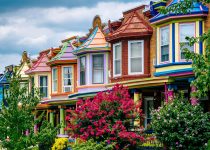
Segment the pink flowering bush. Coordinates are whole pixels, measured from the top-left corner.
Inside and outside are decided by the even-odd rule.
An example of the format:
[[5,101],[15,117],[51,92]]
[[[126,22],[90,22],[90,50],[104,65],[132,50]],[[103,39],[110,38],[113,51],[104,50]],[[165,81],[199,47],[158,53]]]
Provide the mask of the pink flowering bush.
[[[90,139],[94,139],[94,141],[100,142],[105,141],[109,144],[116,143],[115,148],[118,149],[128,148],[136,145],[136,142],[143,142],[144,138],[141,133],[134,132],[130,131],[130,125],[132,121],[137,118],[141,118],[142,114],[141,106],[141,102],[135,104],[134,101],[130,96],[127,88],[122,85],[116,84],[110,91],[98,93],[92,100],[88,99],[84,101],[80,100],[77,104],[77,108],[75,111],[71,110],[68,111],[69,113],[65,119],[68,120],[68,124],[67,129],[72,136],[86,140]],[[140,125],[139,128],[140,131]]]

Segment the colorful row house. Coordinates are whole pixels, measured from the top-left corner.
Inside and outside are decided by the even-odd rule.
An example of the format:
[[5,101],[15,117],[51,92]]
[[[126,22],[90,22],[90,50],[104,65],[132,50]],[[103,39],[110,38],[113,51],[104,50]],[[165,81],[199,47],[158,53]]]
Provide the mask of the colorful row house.
[[[135,101],[142,100],[145,119],[142,124],[147,127],[151,120],[151,110],[159,107],[163,102],[171,99],[175,92],[182,91],[185,93],[185,98],[190,100],[190,93],[194,91],[195,87],[190,87],[190,83],[194,80],[194,75],[192,69],[191,61],[186,61],[184,57],[182,49],[186,47],[192,51],[201,54],[205,53],[205,44],[201,42],[192,46],[185,40],[185,36],[198,36],[207,31],[210,27],[210,21],[209,8],[200,3],[194,3],[192,8],[185,14],[168,13],[166,15],[158,13],[159,6],[164,6],[169,7],[179,2],[179,0],[172,0],[168,2],[163,1],[151,3],[147,6],[145,5],[134,8],[123,13],[123,18],[113,22],[109,21],[107,27],[103,24],[99,16],[96,16],[93,21],[93,26],[87,35],[83,37],[74,36],[62,41],[62,45],[58,48],[53,48],[42,51],[36,60],[30,60],[24,51],[21,64],[18,68],[23,81],[29,81],[29,87],[35,87],[39,88],[42,99],[36,109],[36,118],[43,110],[46,114],[46,119],[50,121],[54,126],[60,124],[61,126],[59,133],[59,137],[65,137],[66,133],[64,129],[66,125],[65,117],[66,113],[66,109],[76,109],[76,102],[80,99],[84,99],[91,98],[99,92],[109,90],[114,84],[119,83],[128,87],[131,95]],[[201,98],[200,102],[206,111],[210,111],[210,106],[209,97]],[[0,81],[3,82],[5,75],[2,75]],[[180,43],[184,43],[184,47],[180,47]],[[2,86],[0,82],[0,91]]]

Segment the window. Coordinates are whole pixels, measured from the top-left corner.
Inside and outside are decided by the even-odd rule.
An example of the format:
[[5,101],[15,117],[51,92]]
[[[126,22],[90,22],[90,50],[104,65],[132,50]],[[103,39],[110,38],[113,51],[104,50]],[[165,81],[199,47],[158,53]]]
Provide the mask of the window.
[[93,57],[93,83],[96,84],[104,83],[104,55],[102,54],[98,55],[93,55],[92,59]]
[[52,92],[56,92],[57,91],[58,81],[58,72],[57,68],[53,68],[52,71]]
[[85,71],[86,67],[86,57],[84,56],[82,57],[80,57],[80,85],[85,85],[86,83],[86,78],[85,80],[86,76],[86,72],[85,74],[86,69]]
[[169,61],[169,26],[165,26],[167,27],[162,27],[160,30],[160,36],[161,40],[160,44],[161,50],[161,62],[165,62]]
[[143,52],[144,48],[143,41],[129,41],[128,44],[128,62],[129,74],[132,74],[143,73],[143,66],[144,68],[143,63],[144,65],[143,60]]
[[68,92],[72,91],[72,75],[73,77],[72,72],[72,67],[71,67],[67,66],[69,67],[63,67],[63,92]]
[[114,76],[118,76],[121,75],[121,57],[122,53],[121,48],[121,44],[119,43],[115,44],[113,46],[113,71],[114,69],[113,73],[114,71]]
[[180,36],[179,34],[180,40],[180,45],[181,43],[180,49],[181,55],[181,59],[185,59],[185,57],[183,51],[186,48],[190,50],[192,53],[194,50],[194,45],[192,46],[190,46],[188,41],[184,38],[189,37],[194,37],[195,35],[195,23],[183,23],[179,25],[180,32],[179,30],[179,32]]
[[39,85],[41,97],[42,95],[44,98],[48,97],[48,77],[46,76],[40,76],[39,79]]

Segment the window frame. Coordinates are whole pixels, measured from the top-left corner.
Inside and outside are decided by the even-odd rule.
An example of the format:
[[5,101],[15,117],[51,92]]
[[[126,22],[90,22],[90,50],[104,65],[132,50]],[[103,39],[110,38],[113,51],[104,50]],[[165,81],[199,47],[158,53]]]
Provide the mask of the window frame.
[[[160,53],[159,51],[160,57],[160,64],[163,64],[171,62],[170,61],[170,25],[166,25],[161,27],[160,28],[159,34],[161,35],[159,35],[160,39],[159,38],[160,43],[159,41],[160,47]],[[162,29],[164,29],[168,28],[168,40],[169,38],[168,43],[168,56],[169,54],[168,59],[167,61],[162,61],[162,54],[161,49],[162,51],[162,46],[166,46],[161,44],[162,43],[161,39],[162,31]]]
[[[117,77],[122,75],[122,43],[121,42],[113,44],[113,77]],[[119,74],[115,74],[115,49],[116,51],[115,47],[119,45],[120,47],[121,56],[120,61],[120,73]]]
[[[129,75],[144,74],[144,40],[132,40],[128,41],[128,73]],[[131,72],[131,58],[132,60],[131,55],[131,44],[133,43],[137,43],[140,42],[142,43],[142,53],[141,51],[142,57],[142,71],[140,72]],[[136,58],[141,58],[139,57],[133,57]]]
[[[47,83],[47,86],[42,86],[43,87],[47,87],[47,94],[46,95],[48,96],[44,97],[44,96],[41,98],[48,98],[49,97],[48,84],[49,84],[48,81],[48,75],[39,75],[39,88],[41,91],[41,87],[40,85],[41,81],[40,78],[43,77],[47,77],[47,81],[46,79]],[[41,92],[40,93],[41,95]]]
[[[72,65],[67,65],[69,66],[62,66],[62,92],[64,93],[73,92],[73,86],[74,88],[73,84],[73,80],[74,79],[73,75],[74,77],[73,70],[74,72],[73,67]],[[65,86],[64,84],[64,80],[69,78],[64,78],[64,68],[66,68],[70,67],[72,71],[71,74],[72,74],[72,78],[70,78],[71,82],[71,86]],[[64,87],[71,87],[71,91],[64,91]]]
[[[104,65],[104,57],[105,59],[104,54],[94,54],[90,57],[92,57],[92,84],[104,84],[104,73],[105,75],[104,68],[105,68]],[[103,66],[101,70],[103,71],[103,75],[102,82],[100,83],[94,83],[94,79],[93,81],[94,75],[94,65],[93,60],[94,56],[98,56],[96,55],[101,56],[102,56],[103,63],[102,67]]]
[[[52,93],[54,93],[58,92],[58,68],[57,67],[53,67],[52,70]],[[54,81],[55,83],[54,77],[53,70],[57,70],[57,81],[56,79],[57,83],[57,90],[54,90]]]
[[[178,24],[179,28],[178,26],[179,33],[178,38],[179,36],[178,40],[179,46],[178,45],[179,55],[179,61],[184,62],[186,61],[186,59],[182,59],[181,56],[181,45],[180,47],[181,39],[180,33],[181,29],[181,25],[192,24],[194,25],[194,37],[196,37],[196,22],[182,22]],[[194,44],[194,48],[193,52],[195,53],[196,49],[196,44]]]
[[[87,64],[87,58],[84,54],[84,56],[79,57],[79,85],[81,86],[86,85],[86,81],[87,83],[86,78],[87,74],[86,70]],[[85,64],[84,68],[85,76],[84,84],[81,84],[81,58],[85,58]]]

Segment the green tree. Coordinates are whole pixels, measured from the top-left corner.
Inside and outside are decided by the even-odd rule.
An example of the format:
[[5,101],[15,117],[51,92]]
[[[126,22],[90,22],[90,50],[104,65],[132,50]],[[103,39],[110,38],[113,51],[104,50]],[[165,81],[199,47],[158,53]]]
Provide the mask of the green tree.
[[[23,86],[20,81],[20,77],[15,72],[12,77],[9,80],[10,84],[6,97],[6,101],[8,105],[9,106],[4,106],[6,105],[2,104],[2,109],[0,112],[0,139],[2,142],[2,147],[6,148],[9,150],[19,150],[28,149],[28,147],[37,145],[38,144],[44,141],[44,139],[43,134],[47,134],[51,136],[45,137],[46,138],[51,137],[49,138],[54,139],[56,135],[56,132],[57,128],[53,128],[51,124],[46,121],[42,121],[42,127],[40,128],[40,132],[36,134],[34,134],[34,125],[41,121],[43,117],[43,115],[42,115],[36,120],[34,120],[34,116],[33,111],[34,113],[35,108],[39,102],[40,98],[39,93],[37,89],[34,89],[33,92],[30,92],[27,85]],[[30,132],[27,136],[25,133],[28,129]]]
[[[199,37],[186,37],[186,38],[189,42],[190,46],[194,45],[195,43],[204,42],[205,44],[205,49],[203,54],[197,54],[193,52],[190,52],[186,47],[184,50],[186,59],[192,61],[192,65],[193,71],[195,75],[195,79],[191,84],[197,88],[197,91],[193,93],[193,97],[202,97],[207,96],[208,93],[210,89],[210,28],[208,31]],[[182,0],[184,1],[180,1],[180,2],[170,6],[171,7],[164,7],[159,11],[162,13],[166,14],[170,12],[181,13],[186,13],[190,12],[190,8],[194,7],[193,6],[193,3],[198,2],[200,2],[204,4],[209,4],[210,2],[210,0]]]

